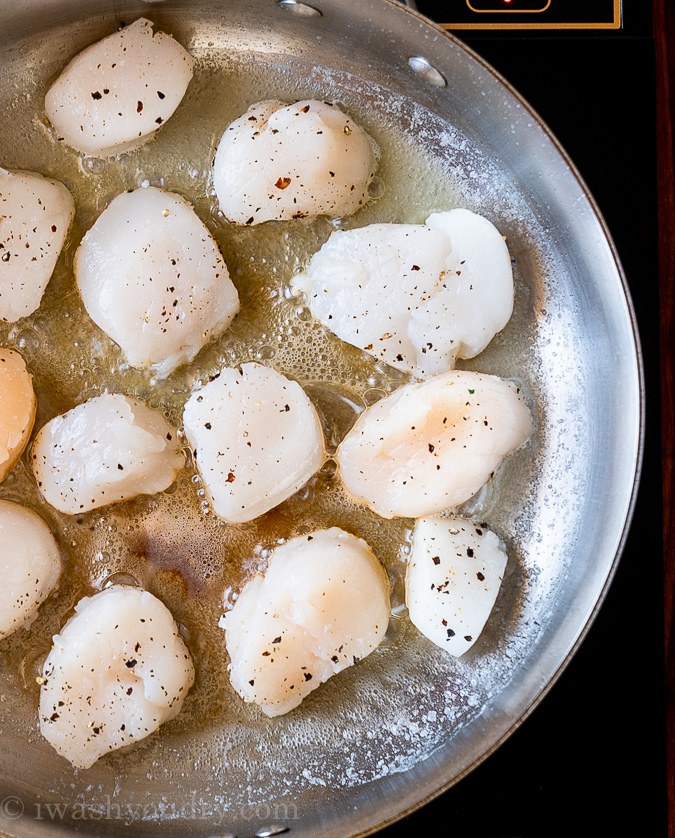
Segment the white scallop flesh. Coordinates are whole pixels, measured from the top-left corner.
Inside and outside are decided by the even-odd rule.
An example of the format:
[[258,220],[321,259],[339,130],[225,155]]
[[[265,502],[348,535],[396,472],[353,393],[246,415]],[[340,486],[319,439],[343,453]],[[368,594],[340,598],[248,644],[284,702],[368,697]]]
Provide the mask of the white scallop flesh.
[[437,513],[466,501],[482,487],[506,455],[522,446],[532,434],[533,424],[529,410],[514,385],[495,376],[456,370],[435,376],[421,383],[406,385],[367,409],[359,418],[338,448],[336,456],[343,482],[351,493],[385,518],[398,516],[416,518]]
[[36,414],[37,402],[33,387],[31,374],[27,370],[25,362],[20,354],[10,349],[0,348],[0,483],[5,479],[20,457],[30,437]]
[[514,289],[510,255],[502,236],[490,221],[464,208],[431,214],[424,225],[400,224],[376,224],[353,230],[334,232],[309,263],[307,269],[292,280],[293,292],[304,292],[313,315],[341,339],[368,352],[392,366],[422,378],[455,368],[456,359],[475,357],[508,322],[513,311]]
[[300,385],[272,369],[256,363],[246,363],[239,369],[225,368],[219,376],[192,395],[185,406],[184,428],[195,455],[197,466],[215,513],[229,522],[241,523],[252,520],[276,506],[300,489],[322,465],[325,459],[324,437],[316,410]]
[[56,587],[61,573],[61,561],[59,548],[48,526],[38,514],[19,504],[0,499],[0,582],[3,588],[3,596],[0,602],[0,640],[19,628],[28,628],[37,616],[39,607]]
[[220,623],[226,632],[226,647],[231,659],[230,676],[233,687],[246,702],[255,702],[269,716],[281,715],[297,707],[308,694],[332,676],[357,663],[376,649],[386,632],[390,615],[389,585],[386,573],[365,541],[336,527],[293,538],[275,549],[265,575],[259,574],[246,584],[232,610],[225,614]]
[[41,494],[50,505],[62,512],[76,514],[144,494],[160,493],[171,485],[184,462],[177,435],[161,414],[137,400],[122,395],[104,394],[89,400],[47,423],[37,434],[31,453],[32,468]]
[[229,326],[239,309],[238,295],[216,243],[206,227],[185,199],[177,194],[151,187],[117,195],[84,237],[75,257],[74,268],[79,291],[91,319],[122,348],[128,362],[134,367],[149,368],[160,378],[166,377],[180,365],[189,362],[210,339],[219,335]]
[[42,734],[58,753],[78,768],[89,768],[104,754],[142,740],[177,715],[194,680],[194,665],[171,613],[162,602],[147,591],[129,586],[112,586],[93,596],[83,598],[76,606],[74,615],[53,639],[53,646],[43,666],[39,708],[40,728]]
[[447,518],[433,516],[416,521],[406,577],[406,603],[411,621],[431,641],[454,656],[460,656],[473,646],[486,624],[499,592],[507,562],[507,556],[496,535],[485,527],[462,518]]
[[88,155],[111,156],[134,148],[146,142],[173,114],[183,98],[193,74],[194,60],[186,50],[168,34],[153,31],[151,21],[141,18],[132,24],[89,46],[73,58],[47,92],[45,102],[46,115],[60,138],[73,148]]
[[0,321],[14,322],[33,313],[40,305],[42,297],[53,272],[75,213],[73,196],[61,182],[33,173],[20,171],[10,172],[0,167]]
[[214,185],[221,210],[228,219],[241,225],[253,225],[272,220],[284,220],[324,214],[341,217],[353,214],[365,203],[369,184],[375,172],[377,148],[373,140],[348,116],[331,104],[314,100],[304,100],[288,105],[280,101],[266,100],[253,105],[226,128],[218,147],[214,164]]

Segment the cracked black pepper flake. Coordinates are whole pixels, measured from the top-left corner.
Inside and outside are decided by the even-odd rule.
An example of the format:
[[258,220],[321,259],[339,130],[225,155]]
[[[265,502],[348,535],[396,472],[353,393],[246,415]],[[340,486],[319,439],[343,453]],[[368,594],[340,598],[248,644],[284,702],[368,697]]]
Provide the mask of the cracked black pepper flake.
[[438,556],[434,556],[433,558],[432,556],[432,560],[435,566],[440,564],[440,557]]
[[477,572],[476,575],[478,580],[480,581],[484,581],[485,579],[485,577],[483,573],[481,572]]

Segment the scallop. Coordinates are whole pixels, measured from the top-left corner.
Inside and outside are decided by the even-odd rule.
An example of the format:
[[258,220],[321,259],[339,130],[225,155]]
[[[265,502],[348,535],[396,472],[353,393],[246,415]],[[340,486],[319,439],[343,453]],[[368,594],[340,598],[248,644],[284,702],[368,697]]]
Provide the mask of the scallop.
[[40,491],[47,502],[61,512],[76,514],[144,494],[158,493],[169,487],[184,462],[176,434],[161,414],[139,401],[122,395],[104,394],[89,400],[47,423],[39,432],[34,442],[31,457],[33,471]]
[[183,98],[193,74],[194,59],[178,42],[163,32],[153,33],[153,23],[141,17],[130,25],[89,46],[72,59],[48,91],[45,100],[45,111],[58,136],[73,148],[88,155],[111,156],[134,148],[146,142],[173,114]]
[[245,701],[257,703],[269,717],[284,714],[297,707],[306,696],[335,674],[358,662],[376,649],[386,632],[390,615],[389,586],[386,573],[366,542],[336,527],[293,538],[275,549],[265,575],[259,574],[247,583],[232,609],[220,621],[226,633],[226,647],[231,659],[230,674],[232,685]]
[[78,768],[89,768],[104,754],[144,739],[178,714],[194,679],[194,667],[188,650],[179,633],[173,616],[161,601],[145,590],[126,586],[112,586],[93,596],[84,598],[75,606],[75,613],[53,640],[53,646],[43,666],[39,708],[40,731],[57,752]]
[[280,101],[266,100],[253,105],[226,129],[218,146],[214,164],[214,184],[220,207],[226,218],[238,224],[253,225],[272,220],[285,220],[319,215],[346,216],[355,213],[366,201],[368,186],[375,172],[377,148],[374,142],[352,119],[330,103],[306,99],[289,105]]
[[36,618],[40,606],[56,587],[61,573],[61,561],[59,548],[48,526],[39,515],[22,505],[5,500],[0,500],[0,579],[3,588],[3,597],[0,603],[0,640],[21,627],[28,628]]
[[312,314],[341,339],[364,350],[392,366],[422,378],[455,368],[456,358],[471,358],[480,353],[507,323],[513,311],[514,287],[510,256],[502,236],[490,221],[464,208],[431,214],[424,225],[402,224],[375,224],[350,231],[335,231],[310,261],[307,269],[292,280],[292,291],[305,293]]
[[483,524],[476,524],[464,518],[435,517],[421,518],[416,522],[406,576],[406,603],[411,621],[431,641],[454,656],[460,656],[472,647],[482,632],[492,610],[502,582],[508,558],[497,536]]
[[185,406],[184,428],[195,455],[197,465],[215,513],[229,522],[241,523],[254,519],[276,506],[300,489],[323,464],[325,457],[324,437],[316,410],[300,385],[272,369],[256,363],[246,363],[240,369],[226,368],[213,380],[192,395]]
[[73,196],[61,182],[34,173],[20,171],[10,172],[0,167],[0,320],[14,322],[33,313],[39,307],[45,290],[54,270],[75,212]]
[[219,335],[229,326],[239,309],[238,295],[214,239],[186,200],[179,195],[152,187],[118,195],[104,211],[84,237],[76,253],[74,266],[77,282],[86,310],[93,321],[121,347],[130,366],[149,369],[159,378],[165,378],[179,366],[190,361],[210,339]]
[[10,349],[0,348],[0,483],[5,479],[20,457],[30,437],[36,414],[37,402],[33,387],[31,374],[27,370],[25,362],[20,354]]
[[343,482],[351,493],[384,518],[399,516],[417,518],[437,513],[466,501],[482,487],[506,455],[522,446],[534,431],[529,410],[514,385],[495,376],[456,370],[435,376],[421,383],[405,385],[364,411],[339,447],[336,456]]

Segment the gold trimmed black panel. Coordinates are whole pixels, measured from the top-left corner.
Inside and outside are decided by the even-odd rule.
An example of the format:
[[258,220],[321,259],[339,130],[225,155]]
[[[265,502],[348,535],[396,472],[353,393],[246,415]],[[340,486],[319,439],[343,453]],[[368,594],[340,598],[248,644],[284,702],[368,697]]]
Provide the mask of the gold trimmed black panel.
[[449,30],[587,30],[620,29],[622,25],[622,0],[416,0],[419,11]]

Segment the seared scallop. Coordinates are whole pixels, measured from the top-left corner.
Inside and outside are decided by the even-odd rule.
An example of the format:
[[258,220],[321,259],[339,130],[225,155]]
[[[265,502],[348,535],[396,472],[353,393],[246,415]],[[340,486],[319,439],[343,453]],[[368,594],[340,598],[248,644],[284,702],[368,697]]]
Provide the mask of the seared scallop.
[[40,606],[57,585],[61,571],[61,561],[59,548],[49,528],[42,518],[30,509],[6,500],[0,500],[0,582],[3,588],[3,597],[0,603],[0,640],[21,627],[27,628],[34,621]]
[[533,426],[529,410],[514,386],[496,376],[460,371],[452,371],[431,378],[422,383],[405,385],[364,412],[339,446],[336,456],[343,482],[349,491],[383,517],[420,517],[437,513],[466,501],[487,481],[506,455],[522,446],[532,434]]
[[239,309],[238,294],[230,279],[226,265],[211,234],[185,199],[174,193],[149,187],[116,196],[84,237],[76,253],[74,266],[78,287],[89,317],[121,347],[129,363],[134,367],[149,368],[160,378],[164,378],[180,365],[192,360],[206,342],[226,330]]
[[220,623],[226,632],[226,646],[231,659],[230,674],[232,685],[245,701],[259,704],[266,715],[275,716],[286,713],[298,706],[307,695],[330,677],[367,656],[379,645],[387,629],[390,614],[389,585],[386,573],[365,541],[335,527],[294,538],[275,549],[265,575],[258,575],[246,584],[232,610],[224,615]]
[[102,394],[53,419],[39,431],[33,444],[31,456],[32,467],[40,491],[46,501],[61,512],[76,514],[143,494],[152,494],[169,488],[184,461],[176,434],[161,414],[135,399],[120,395]]
[[342,217],[353,214],[367,200],[367,190],[376,168],[376,147],[373,140],[348,116],[330,103],[313,100],[303,100],[290,105],[274,100],[266,100],[253,105],[226,129],[219,144],[214,164],[214,183],[220,207],[226,218],[238,224],[252,225],[271,220],[285,220],[325,214]]
[[0,320],[14,322],[31,314],[39,307],[43,294],[53,272],[75,212],[73,196],[61,182],[33,173],[20,171],[10,172],[0,167]]
[[249,521],[273,508],[301,488],[321,466],[325,460],[324,438],[316,410],[300,385],[272,369],[256,363],[247,363],[239,369],[226,368],[213,380],[192,395],[185,406],[184,428],[195,455],[197,466],[216,514],[228,521],[239,523]]
[[41,732],[58,753],[78,768],[88,768],[104,754],[143,739],[177,715],[194,680],[194,667],[188,650],[178,631],[174,618],[163,603],[147,591],[134,587],[114,586],[79,601],[73,615],[53,641],[53,646],[42,669],[39,714]]
[[20,354],[10,349],[0,348],[0,483],[4,480],[19,459],[29,439],[35,419],[37,402],[33,387],[31,374],[27,370],[25,362]]
[[45,103],[46,115],[59,136],[75,149],[90,155],[110,156],[135,147],[148,140],[172,115],[183,98],[193,74],[194,60],[178,42],[163,32],[152,33],[153,23],[143,18],[89,46],[73,58],[47,92]]
[[293,291],[305,293],[312,314],[341,339],[368,352],[392,366],[422,378],[455,368],[456,358],[471,358],[480,353],[509,320],[513,310],[514,290],[510,256],[502,236],[488,220],[466,209],[456,209],[430,215],[424,225],[400,224],[376,224],[353,230],[334,232],[310,262],[305,272],[292,279]]
[[483,524],[477,524],[462,518],[429,517],[418,520],[415,525],[412,549],[408,563],[406,579],[406,603],[411,621],[430,640],[454,656],[461,656],[475,643],[482,631],[492,610],[502,582],[507,561],[507,556],[496,535]]

